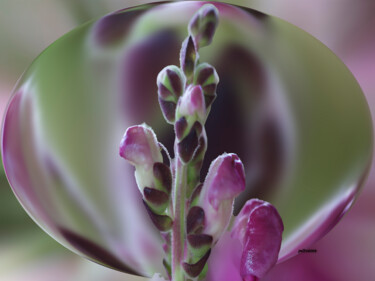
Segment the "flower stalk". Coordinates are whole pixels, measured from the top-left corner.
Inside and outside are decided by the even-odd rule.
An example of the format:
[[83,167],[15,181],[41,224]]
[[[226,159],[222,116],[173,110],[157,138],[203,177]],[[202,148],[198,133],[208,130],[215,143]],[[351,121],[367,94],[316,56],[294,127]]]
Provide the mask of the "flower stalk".
[[[135,167],[135,176],[138,187],[143,197],[143,203],[152,222],[159,231],[164,240],[163,248],[165,252],[163,262],[168,278],[173,281],[203,280],[208,269],[208,262],[212,249],[226,230],[232,217],[234,199],[245,189],[245,174],[243,165],[237,154],[225,153],[216,158],[212,163],[204,182],[200,183],[200,172],[207,147],[207,136],[204,126],[211,106],[216,97],[216,89],[220,79],[214,67],[199,61],[199,49],[208,45],[212,42],[218,23],[219,14],[217,8],[210,3],[201,7],[189,22],[187,38],[183,41],[180,53],[180,67],[170,65],[161,70],[157,78],[158,98],[161,110],[166,122],[174,126],[175,136],[174,151],[175,159],[170,160],[169,166],[164,164],[161,149],[165,147],[158,142],[155,134],[151,128],[145,124],[133,126],[127,129],[120,145],[120,155]],[[275,208],[268,203],[259,200],[253,202],[250,209],[248,205],[237,219],[232,232],[233,239],[239,239],[244,248],[240,269],[243,280],[256,280],[267,272],[276,262],[281,240],[282,222]],[[264,235],[268,240],[263,241],[258,235]],[[261,254],[264,249],[268,255]]]

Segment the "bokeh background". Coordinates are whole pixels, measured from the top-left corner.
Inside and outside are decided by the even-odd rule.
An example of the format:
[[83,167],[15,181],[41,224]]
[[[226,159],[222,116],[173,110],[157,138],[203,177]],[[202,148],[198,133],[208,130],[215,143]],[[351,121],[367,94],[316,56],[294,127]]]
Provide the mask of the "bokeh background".
[[[58,38],[78,25],[112,11],[151,1],[87,0],[0,0],[0,112],[2,116],[13,87],[22,73],[37,55]],[[228,2],[250,7],[286,20],[307,31],[325,44],[343,60],[360,84],[366,96],[373,116],[375,112],[375,0],[318,0],[314,1],[302,0],[280,0],[239,1],[233,0]],[[79,257],[62,247],[41,230],[28,216],[16,200],[1,169],[0,174],[0,280],[9,281],[18,280],[22,281],[109,280],[145,280],[143,279],[124,275],[91,263]],[[368,180],[362,193],[353,208],[328,235],[310,247],[318,250],[316,254],[301,254],[277,266],[264,280],[295,281],[299,280],[320,281],[372,280],[375,275],[375,206],[375,169],[372,167]]]

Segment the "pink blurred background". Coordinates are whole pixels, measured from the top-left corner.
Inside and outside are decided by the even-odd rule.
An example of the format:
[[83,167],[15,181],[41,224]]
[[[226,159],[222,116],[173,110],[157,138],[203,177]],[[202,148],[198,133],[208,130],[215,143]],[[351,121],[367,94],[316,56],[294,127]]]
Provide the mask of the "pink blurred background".
[[[375,111],[375,0],[318,0],[314,1],[300,0],[279,0],[235,1],[230,3],[245,5],[289,21],[313,35],[325,44],[343,60],[360,84],[366,96],[373,116]],[[88,20],[105,14],[111,11],[150,1],[91,0],[1,0],[0,8],[0,112],[3,113],[13,87],[22,73],[35,57],[46,47],[69,30]],[[143,280],[142,278],[128,277],[84,260],[60,246],[33,223],[18,203],[3,176],[0,182],[0,280],[8,281],[23,280],[53,281],[76,280]],[[318,250],[315,254],[301,254],[274,268],[264,280],[319,281],[373,280],[375,275],[375,205],[371,202],[375,201],[375,169],[371,168],[368,180],[362,193],[353,208],[328,235],[310,248]]]

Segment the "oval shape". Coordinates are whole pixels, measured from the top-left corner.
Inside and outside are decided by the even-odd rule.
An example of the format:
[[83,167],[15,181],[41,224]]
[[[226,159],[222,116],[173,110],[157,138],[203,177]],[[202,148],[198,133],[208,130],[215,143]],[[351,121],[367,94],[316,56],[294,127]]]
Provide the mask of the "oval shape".
[[[79,254],[103,265],[134,274],[145,275],[163,271],[161,238],[148,217],[134,179],[132,167],[121,160],[118,154],[118,144],[127,127],[145,122],[153,128],[159,139],[171,152],[174,138],[172,127],[165,123],[158,104],[156,78],[160,70],[167,65],[178,64],[179,48],[187,33],[186,27],[190,18],[204,2],[180,2],[176,3],[152,4],[122,10],[77,28],[55,42],[38,57],[20,80],[8,106],[2,132],[2,156],[8,179],[18,199],[29,214],[43,229],[62,244]],[[327,48],[308,34],[282,20],[248,9],[215,2],[220,12],[220,22],[209,50],[201,49],[201,58],[215,67],[220,78],[218,93],[206,125],[209,145],[202,177],[206,174],[210,161],[225,151],[236,153],[244,162],[247,179],[246,193],[237,201],[237,212],[247,199],[257,197],[269,201],[276,206],[283,220],[285,229],[280,257],[285,259],[319,238],[332,228],[352,204],[364,179],[370,163],[372,147],[372,130],[368,107],[357,82],[342,62]]]

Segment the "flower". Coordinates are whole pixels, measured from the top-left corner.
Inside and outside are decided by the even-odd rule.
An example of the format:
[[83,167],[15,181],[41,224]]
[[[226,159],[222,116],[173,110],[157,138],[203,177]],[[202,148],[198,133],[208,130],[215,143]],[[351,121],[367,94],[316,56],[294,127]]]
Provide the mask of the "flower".
[[276,209],[270,203],[257,199],[250,199],[244,206],[239,214],[235,219],[232,227],[230,231],[225,233],[216,246],[213,251],[213,257],[209,260],[208,265],[207,281],[222,281],[227,280],[240,281],[245,280],[247,281],[258,280],[266,275],[266,274],[277,262],[282,239],[283,225],[281,218]]

